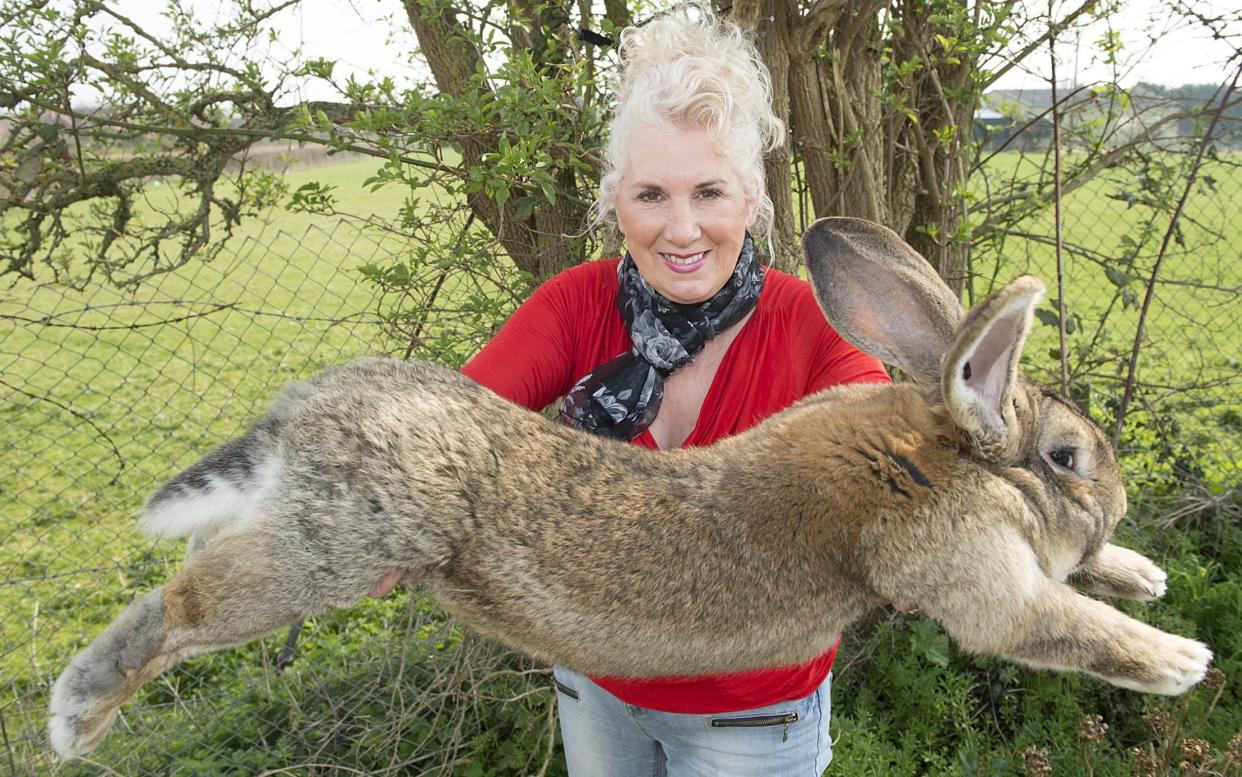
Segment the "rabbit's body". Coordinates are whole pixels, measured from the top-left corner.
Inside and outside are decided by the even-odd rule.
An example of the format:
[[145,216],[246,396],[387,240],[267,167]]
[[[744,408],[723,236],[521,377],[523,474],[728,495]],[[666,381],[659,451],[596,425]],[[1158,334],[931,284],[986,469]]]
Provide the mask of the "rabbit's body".
[[[998,654],[1035,666],[1085,671],[1126,687],[1161,693],[1183,692],[1202,676],[1211,654],[1201,644],[1158,631],[1072,590],[1063,581],[1115,595],[1147,599],[1163,592],[1163,573],[1139,555],[1106,543],[1126,507],[1119,468],[1104,435],[1063,400],[1016,375],[1016,361],[1041,284],[1020,278],[963,321],[900,322],[896,336],[851,319],[873,293],[888,306],[895,291],[872,279],[837,302],[844,281],[830,268],[812,264],[812,278],[838,332],[916,374],[942,373],[939,386],[846,386],[816,394],[749,431],[708,448],[657,452],[584,435],[511,404],[454,372],[433,365],[372,359],[337,368],[290,392],[244,436],[218,449],[156,492],[144,520],[161,533],[217,533],[171,583],[139,600],[73,662],[52,690],[52,743],[65,758],[86,751],[101,739],[118,705],[144,682],[188,654],[248,641],[306,615],[353,604],[393,569],[406,568],[462,621],[530,655],[594,674],[633,676],[702,674],[795,663],[822,653],[845,626],[884,600],[910,601],[938,620],[965,649]],[[807,237],[808,254],[853,252],[926,272],[876,227],[836,219]],[[934,360],[920,357],[922,345],[890,344],[891,338],[929,338],[956,329]],[[922,309],[959,309],[943,289]]]
[[[429,364],[374,359],[330,370],[280,419],[264,418],[254,426],[257,440],[226,444],[247,452],[171,480],[153,499],[147,513],[167,515],[209,500],[222,481],[259,496],[208,544],[222,547],[234,533],[251,548],[215,551],[231,565],[282,566],[277,578],[295,599],[308,587],[317,592],[312,612],[354,603],[389,569],[406,568],[461,620],[536,657],[599,674],[639,675],[690,674],[806,660],[824,651],[842,626],[879,602],[852,555],[848,535],[861,524],[856,485],[871,466],[863,456],[824,473],[813,483],[802,483],[802,472],[769,466],[799,423],[821,419],[841,438],[851,423],[830,409],[833,398],[872,394],[877,420],[895,425],[881,397],[888,387],[842,387],[769,422],[774,425],[708,448],[657,452],[585,436],[502,400],[458,373]],[[776,508],[773,492],[807,505],[800,516]],[[280,554],[253,545],[255,534],[270,534]],[[888,505],[896,494],[878,481],[875,497]],[[457,420],[447,429],[442,412]]]

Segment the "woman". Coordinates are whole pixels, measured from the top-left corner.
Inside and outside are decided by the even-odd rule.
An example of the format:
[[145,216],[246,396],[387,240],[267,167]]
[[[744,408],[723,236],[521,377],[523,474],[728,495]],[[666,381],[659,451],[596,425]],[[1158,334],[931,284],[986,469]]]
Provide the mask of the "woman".
[[[585,431],[653,448],[706,445],[746,429],[809,394],[838,383],[887,381],[882,365],[848,345],[827,325],[806,282],[761,266],[748,230],[767,235],[772,221],[772,204],[765,194],[762,154],[782,141],[783,127],[771,110],[767,73],[754,47],[735,25],[713,19],[671,15],[622,34],[623,76],[605,160],[597,218],[616,222],[628,250],[626,258],[589,262],[566,271],[542,285],[462,372],[514,402],[537,410],[562,397],[561,417]],[[646,679],[584,676],[559,667],[555,670],[561,729],[571,775],[819,775],[830,761],[829,673],[837,646],[826,644],[823,656],[806,664],[719,676]],[[380,595],[401,577],[397,571],[376,585]]]

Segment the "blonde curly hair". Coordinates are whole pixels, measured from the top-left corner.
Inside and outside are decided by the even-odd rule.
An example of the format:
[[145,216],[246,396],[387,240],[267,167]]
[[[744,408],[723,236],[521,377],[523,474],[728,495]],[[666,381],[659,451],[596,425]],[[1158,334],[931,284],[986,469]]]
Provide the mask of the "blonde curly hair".
[[635,128],[649,125],[704,129],[714,138],[722,155],[733,163],[749,201],[757,207],[757,218],[752,228],[757,240],[767,240],[773,223],[773,205],[766,192],[763,156],[784,143],[784,124],[772,111],[770,76],[753,42],[739,26],[695,6],[668,13],[643,27],[628,27],[620,35],[621,70],[616,110],[605,149],[599,196],[594,204],[593,223],[615,225],[615,195],[623,171],[630,135]]

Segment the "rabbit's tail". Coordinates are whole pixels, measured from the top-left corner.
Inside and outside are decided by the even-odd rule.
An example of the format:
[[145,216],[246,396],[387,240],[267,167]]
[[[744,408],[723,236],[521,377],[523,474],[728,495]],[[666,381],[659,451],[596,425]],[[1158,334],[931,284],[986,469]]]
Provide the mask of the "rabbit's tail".
[[296,406],[314,391],[314,385],[296,382],[284,390],[267,415],[255,423],[243,436],[224,443],[163,485],[149,500],[138,522],[143,529],[158,536],[173,537],[192,535],[208,537],[225,527],[252,515],[275,487],[280,469],[280,459],[277,440],[280,428]]

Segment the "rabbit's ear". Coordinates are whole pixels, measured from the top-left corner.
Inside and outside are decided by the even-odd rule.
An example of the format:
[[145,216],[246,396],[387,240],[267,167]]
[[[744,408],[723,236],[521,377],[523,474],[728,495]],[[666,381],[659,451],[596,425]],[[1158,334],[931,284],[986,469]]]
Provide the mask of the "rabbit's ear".
[[802,237],[809,277],[824,314],[837,332],[859,349],[926,381],[936,382],[940,377],[942,358],[963,315],[959,301],[925,259],[888,228],[862,219],[838,217],[817,220]]
[[1045,287],[1042,281],[1032,276],[1021,276],[973,308],[957,332],[945,357],[941,383],[942,397],[954,422],[971,436],[979,450],[986,455],[999,456],[1013,447],[1020,435],[1011,398],[1023,345],[1030,329],[1034,307],[1044,295]]

